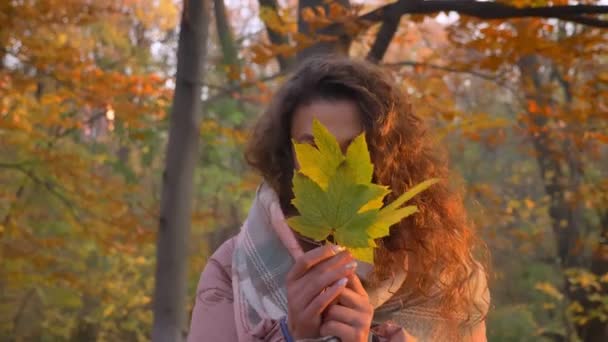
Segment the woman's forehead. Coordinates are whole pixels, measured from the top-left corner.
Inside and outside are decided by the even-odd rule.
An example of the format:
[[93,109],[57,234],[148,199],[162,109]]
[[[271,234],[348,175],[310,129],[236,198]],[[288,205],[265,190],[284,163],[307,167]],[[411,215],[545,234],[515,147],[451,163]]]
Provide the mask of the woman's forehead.
[[298,141],[312,141],[312,123],[315,118],[328,129],[336,138],[341,145],[348,143],[363,131],[363,126],[359,109],[356,103],[350,100],[318,100],[305,105],[299,106],[294,113],[291,130],[291,137]]

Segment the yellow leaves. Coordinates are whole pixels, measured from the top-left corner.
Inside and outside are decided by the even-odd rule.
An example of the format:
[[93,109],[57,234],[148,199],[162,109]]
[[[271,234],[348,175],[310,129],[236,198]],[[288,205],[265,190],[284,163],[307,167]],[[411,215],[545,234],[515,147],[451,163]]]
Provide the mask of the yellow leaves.
[[548,310],[554,310],[556,307],[555,303],[543,303],[542,305],[543,309]]
[[[135,141],[130,134],[145,131],[130,129],[136,127],[163,132],[159,122],[169,105],[171,90],[166,87],[163,65],[149,58],[149,39],[158,40],[164,27],[173,30],[176,25],[176,2],[171,0],[145,1],[111,1],[97,2],[71,0],[27,2],[14,2],[15,18],[8,25],[6,48],[19,62],[12,61],[10,67],[0,70],[0,137],[3,163],[24,163],[23,168],[0,172],[0,209],[2,220],[0,228],[3,290],[12,291],[18,299],[32,287],[37,287],[45,306],[40,312],[40,322],[50,339],[68,339],[77,318],[94,322],[106,339],[120,329],[108,326],[117,322],[119,315],[127,316],[128,325],[142,325],[135,330],[146,331],[150,320],[149,309],[153,261],[153,242],[157,213],[155,169],[146,169],[133,177],[145,175],[131,184],[124,175],[138,169],[140,145],[152,145],[150,141]],[[76,313],[87,302],[95,298],[91,313],[82,318]],[[13,317],[20,303],[10,306],[1,305],[2,314]],[[108,122],[116,121],[123,130],[108,131]],[[51,331],[48,326],[67,327],[61,332]],[[0,336],[6,331],[0,325]],[[65,290],[55,291],[55,286]]]
[[63,33],[59,33],[57,37],[57,44],[61,46],[65,45],[68,39],[68,38],[67,34]]
[[236,129],[228,127],[222,126],[215,120],[207,119],[209,120],[204,120],[201,124],[200,133],[203,135],[208,135],[213,137],[212,143],[218,144],[222,142],[222,140],[227,139],[237,144],[245,144],[247,136],[245,131]]
[[600,278],[596,275],[585,269],[569,269],[565,271],[569,284],[577,288],[581,288],[588,291],[600,291],[601,289]]
[[102,316],[105,318],[109,317],[114,311],[115,307],[115,305],[113,304],[109,304],[103,311]]
[[256,44],[251,47],[250,50],[252,54],[252,61],[257,64],[263,65],[267,63],[272,59],[280,55],[285,57],[289,57],[294,55],[302,47],[298,46],[292,46],[288,44]]
[[540,282],[535,285],[535,289],[559,301],[563,300],[564,296],[559,290],[555,288],[553,284],[546,282]]
[[136,16],[146,28],[157,27],[162,30],[167,30],[175,28],[178,22],[179,16],[178,4],[174,1],[170,0],[158,0],[156,1],[135,1],[130,4],[134,8]]
[[260,18],[268,28],[278,33],[285,35],[289,33],[293,33],[297,31],[297,25],[295,21],[290,18],[288,13],[277,13],[277,11],[270,7],[266,6],[262,6],[259,11]]
[[577,301],[574,301],[568,305],[568,311],[572,312],[573,313],[580,313],[584,312],[584,309],[582,305]]

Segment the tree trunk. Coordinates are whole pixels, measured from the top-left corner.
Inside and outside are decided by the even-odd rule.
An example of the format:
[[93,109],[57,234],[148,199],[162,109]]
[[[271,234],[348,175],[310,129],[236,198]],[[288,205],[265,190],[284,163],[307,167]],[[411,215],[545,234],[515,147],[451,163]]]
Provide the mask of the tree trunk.
[[177,55],[178,59],[176,81],[176,85],[170,119],[169,136],[161,199],[161,208],[157,241],[157,256],[154,301],[153,305],[154,317],[152,340],[156,342],[169,342],[180,341],[184,339],[183,329],[186,325],[186,312],[185,307],[187,272],[187,244],[189,235],[192,206],[192,192],[193,174],[197,159],[200,118],[200,114],[202,110],[201,89],[207,46],[210,0],[189,0],[184,2],[181,21]]
[[239,61],[237,48],[234,39],[231,27],[227,15],[224,0],[214,0],[214,10],[216,26],[216,31],[217,31],[223,57],[223,65],[233,69],[238,75],[239,67]]

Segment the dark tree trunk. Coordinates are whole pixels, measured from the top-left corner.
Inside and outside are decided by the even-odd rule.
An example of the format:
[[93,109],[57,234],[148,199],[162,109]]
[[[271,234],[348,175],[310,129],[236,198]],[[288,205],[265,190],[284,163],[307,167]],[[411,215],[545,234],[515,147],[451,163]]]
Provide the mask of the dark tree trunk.
[[201,86],[207,49],[208,26],[209,20],[210,0],[189,0],[184,3],[181,21],[178,48],[178,59],[176,85],[170,119],[169,136],[161,199],[161,209],[157,245],[157,256],[154,301],[154,322],[152,334],[152,340],[156,342],[167,342],[182,341],[184,337],[183,330],[186,325],[186,312],[185,307],[187,272],[187,249],[191,218],[193,174],[197,159],[199,135],[200,115],[202,111]]

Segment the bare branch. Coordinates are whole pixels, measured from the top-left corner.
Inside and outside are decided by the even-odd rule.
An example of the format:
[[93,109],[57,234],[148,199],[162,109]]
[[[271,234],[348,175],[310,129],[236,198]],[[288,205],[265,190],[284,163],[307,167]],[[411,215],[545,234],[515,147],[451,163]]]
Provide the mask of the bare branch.
[[490,74],[468,69],[460,69],[441,65],[423,62],[411,61],[403,61],[395,63],[387,63],[381,65],[388,67],[399,67],[403,66],[418,67],[438,70],[452,73],[456,73],[465,74],[485,80],[489,81],[504,89],[509,91],[514,95],[518,94],[518,90],[509,84],[508,80],[505,80],[503,74]]
[[420,67],[434,69],[439,70],[456,73],[465,73],[483,79],[491,81],[496,81],[499,76],[479,72],[472,70],[463,70],[446,66],[422,62],[412,61],[402,61],[395,63],[387,63],[382,65],[389,67],[407,66],[416,67]]
[[267,82],[276,79],[285,75],[285,72],[278,72],[278,73],[268,76],[263,77],[254,82],[250,81],[245,81],[237,84],[231,85],[227,87],[215,84],[205,83],[204,86],[218,91],[218,93],[211,96],[203,101],[204,104],[207,105],[216,101],[226,96],[230,96],[236,92],[241,92],[246,89],[256,86],[260,82]]
[[529,7],[520,8],[497,2],[488,2],[465,0],[431,0],[425,1],[412,0],[408,1],[400,1],[380,7],[359,17],[360,20],[371,24],[388,20],[396,13],[400,15],[411,14],[427,14],[453,11],[462,15],[466,15],[482,19],[502,19],[532,17],[554,18],[596,27],[608,27],[608,21],[588,16],[594,14],[603,14],[608,13],[608,5],[572,5]]
[[35,183],[44,187],[48,192],[59,200],[64,205],[68,208],[73,216],[76,218],[78,218],[72,203],[69,199],[56,189],[57,184],[49,180],[44,180],[39,177],[32,171],[23,166],[34,163],[32,162],[22,162],[20,163],[0,163],[0,167],[5,168],[13,169],[19,171],[31,179]]

